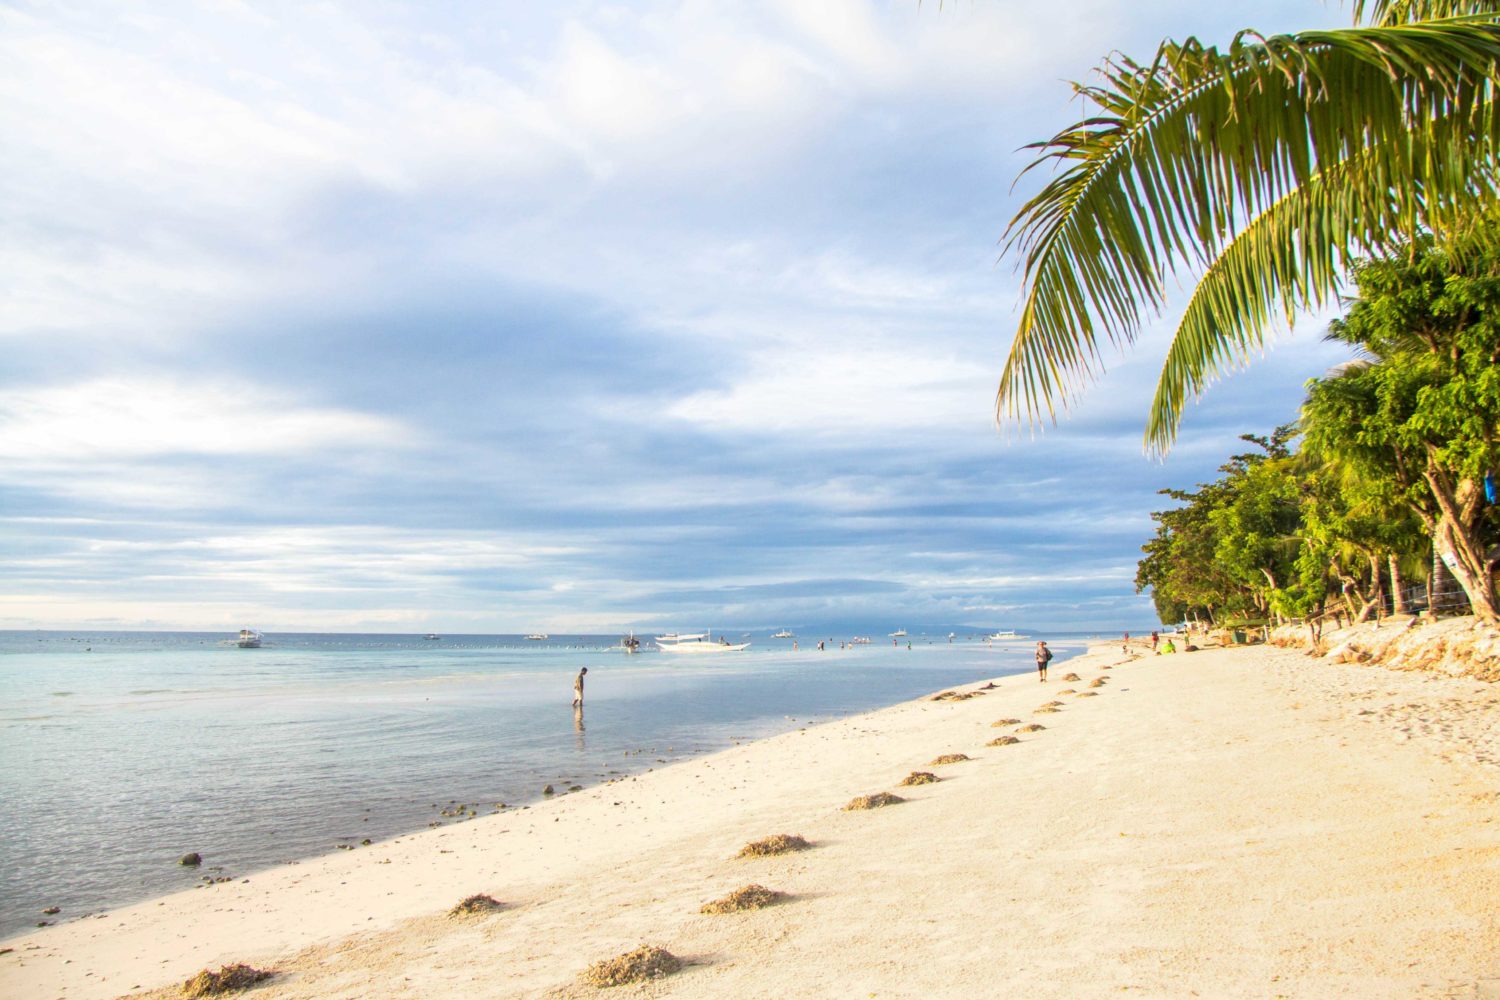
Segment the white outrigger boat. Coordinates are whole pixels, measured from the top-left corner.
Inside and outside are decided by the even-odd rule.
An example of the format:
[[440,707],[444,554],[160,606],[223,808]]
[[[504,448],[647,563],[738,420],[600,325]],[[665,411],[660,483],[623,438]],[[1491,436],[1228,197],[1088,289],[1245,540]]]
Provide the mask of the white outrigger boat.
[[732,644],[721,638],[716,641],[712,640],[710,633],[690,634],[670,633],[662,636],[657,636],[655,640],[660,650],[665,652],[698,654],[742,651],[750,646],[750,642]]
[[998,640],[1015,639],[1020,637],[1015,630],[1001,630],[987,636],[987,640],[993,641]]
[[787,629],[782,629],[782,630],[772,635],[772,638],[777,639],[795,638],[795,634]]

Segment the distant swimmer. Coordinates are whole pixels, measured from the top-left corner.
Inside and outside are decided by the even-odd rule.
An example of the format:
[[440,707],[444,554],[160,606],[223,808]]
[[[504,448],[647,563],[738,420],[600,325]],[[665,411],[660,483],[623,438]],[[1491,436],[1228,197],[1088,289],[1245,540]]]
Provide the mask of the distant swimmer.
[[574,698],[572,704],[574,708],[581,708],[584,701],[584,678],[588,671],[585,666],[580,671],[575,680],[574,685]]
[[1053,658],[1053,654],[1047,647],[1045,641],[1038,641],[1036,645],[1035,658],[1039,675],[1039,681],[1045,683],[1047,678],[1047,669],[1049,661]]

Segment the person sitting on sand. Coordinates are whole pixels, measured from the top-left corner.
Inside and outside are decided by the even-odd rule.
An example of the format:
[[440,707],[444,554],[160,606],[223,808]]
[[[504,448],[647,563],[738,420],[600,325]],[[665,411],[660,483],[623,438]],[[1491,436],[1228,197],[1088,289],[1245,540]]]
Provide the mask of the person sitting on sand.
[[1169,637],[1163,644],[1163,646],[1159,655],[1172,654],[1176,652],[1176,648],[1172,640]]
[[572,704],[574,708],[582,708],[584,699],[584,677],[587,672],[587,668],[583,667],[580,671],[575,680],[574,687],[574,698]]
[[1053,655],[1047,647],[1045,641],[1037,641],[1035,656],[1040,682],[1045,683],[1047,678],[1046,672],[1048,664]]

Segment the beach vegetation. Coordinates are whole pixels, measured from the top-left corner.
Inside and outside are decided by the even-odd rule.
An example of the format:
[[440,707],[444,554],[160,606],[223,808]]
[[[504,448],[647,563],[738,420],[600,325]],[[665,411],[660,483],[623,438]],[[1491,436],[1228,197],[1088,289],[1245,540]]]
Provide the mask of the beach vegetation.
[[748,843],[738,852],[738,857],[755,857],[772,856],[811,849],[812,844],[799,835],[779,834]]
[[198,997],[215,996],[248,989],[272,977],[274,972],[256,969],[244,963],[222,966],[218,971],[204,970],[183,983],[182,994],[187,997]]
[[701,914],[719,914],[758,909],[773,905],[785,899],[787,894],[756,884],[751,884],[740,888],[719,899],[703,905],[700,909]]
[[[1012,219],[1003,242],[1024,276],[1019,324],[998,384],[996,417],[1033,422],[1053,418],[1102,372],[1105,343],[1123,349],[1169,305],[1169,276],[1196,272],[1198,279],[1164,360],[1144,431],[1147,449],[1163,453],[1173,441],[1187,401],[1261,350],[1275,322],[1336,303],[1349,268],[1360,258],[1381,258],[1431,233],[1442,245],[1496,202],[1495,150],[1500,133],[1500,6],[1492,0],[1354,0],[1350,27],[1266,36],[1245,29],[1222,48],[1191,38],[1165,41],[1144,61],[1116,53],[1105,60],[1093,82],[1072,85],[1086,109],[1080,121],[1031,146],[1036,158],[1024,169],[1060,168]],[[1196,571],[1213,584],[1211,563],[1199,560]]]
[[1214,624],[1337,617],[1359,622],[1386,611],[1404,614],[1409,581],[1426,582],[1423,604],[1436,608],[1435,592],[1450,584],[1463,594],[1462,609],[1493,623],[1500,615],[1493,554],[1500,532],[1494,489],[1500,469],[1500,220],[1485,216],[1443,241],[1426,234],[1384,256],[1361,261],[1352,271],[1358,292],[1329,334],[1358,350],[1356,358],[1309,382],[1299,421],[1264,438],[1245,435],[1260,451],[1232,457],[1219,480],[1192,491],[1163,490],[1182,506],[1152,515],[1158,528],[1137,568],[1137,590],[1149,588],[1164,622],[1191,617]]
[[644,945],[634,950],[610,959],[593,963],[580,976],[587,985],[604,988],[649,981],[680,972],[682,961],[661,947]]

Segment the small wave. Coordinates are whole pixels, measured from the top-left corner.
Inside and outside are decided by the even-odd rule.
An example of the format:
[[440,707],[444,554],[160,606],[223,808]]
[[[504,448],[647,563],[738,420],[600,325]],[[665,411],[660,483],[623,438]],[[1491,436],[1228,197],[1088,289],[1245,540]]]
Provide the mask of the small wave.
[[173,689],[138,689],[127,692],[131,695],[139,696],[163,693],[173,693]]
[[71,691],[54,691],[49,694],[54,697],[68,697],[73,696],[75,692]]

